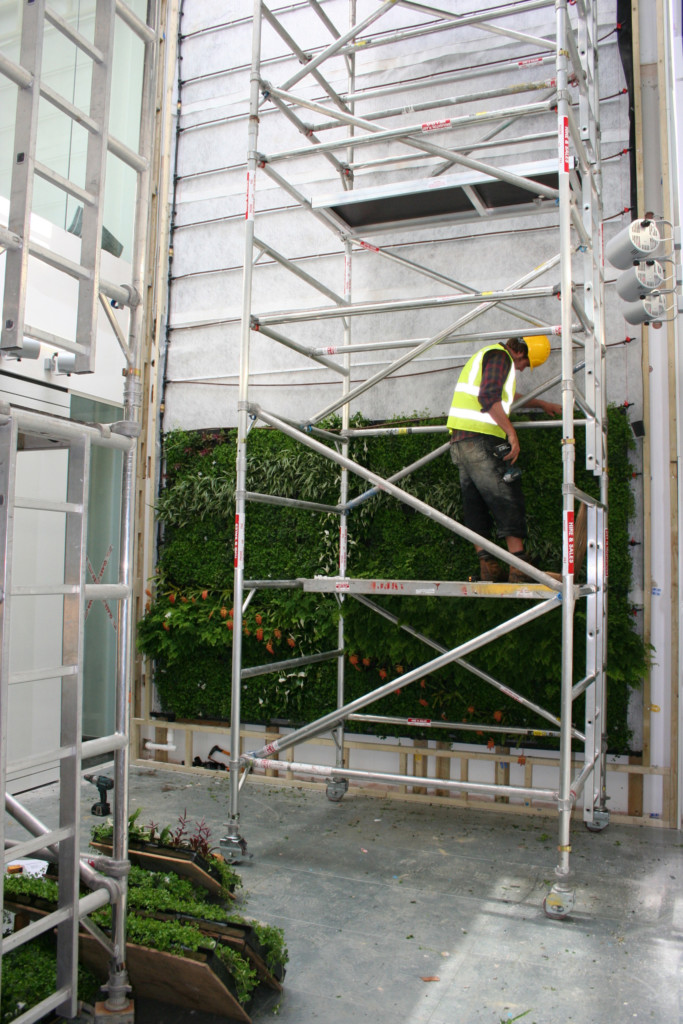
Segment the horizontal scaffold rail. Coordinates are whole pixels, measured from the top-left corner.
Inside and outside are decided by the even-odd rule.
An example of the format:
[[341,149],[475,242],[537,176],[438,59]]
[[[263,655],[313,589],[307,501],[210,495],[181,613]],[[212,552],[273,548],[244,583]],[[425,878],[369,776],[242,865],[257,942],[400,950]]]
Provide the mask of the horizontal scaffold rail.
[[417,309],[470,304],[484,300],[488,302],[498,302],[508,299],[538,300],[557,296],[560,290],[559,285],[540,287],[478,292],[474,291],[470,293],[427,297],[417,299],[393,301],[388,300],[371,303],[350,303],[343,307],[313,307],[306,309],[257,314],[252,319],[253,329],[280,323],[296,323],[315,320],[338,318],[376,313],[403,312]]
[[511,786],[455,780],[414,776],[408,777],[398,774],[341,768],[297,762],[290,762],[257,757],[250,754],[242,755],[242,760],[249,769],[258,769],[275,772],[294,772],[298,774],[328,778],[384,782],[389,785],[406,785],[435,788],[479,794],[542,800],[555,802],[558,798],[558,791],[520,786]]
[[[483,582],[350,578],[342,577],[317,577],[301,581],[304,592],[363,594],[398,596],[517,598],[543,600],[548,598],[551,589],[546,585],[533,582],[518,584]],[[593,587],[576,587],[575,590],[580,595],[593,592]]]

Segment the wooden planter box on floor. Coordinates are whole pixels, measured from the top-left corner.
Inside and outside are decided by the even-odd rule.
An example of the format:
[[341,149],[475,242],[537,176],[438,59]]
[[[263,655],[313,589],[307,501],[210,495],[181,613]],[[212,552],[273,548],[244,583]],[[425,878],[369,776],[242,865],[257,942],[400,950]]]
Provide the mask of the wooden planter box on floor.
[[284,965],[280,965],[273,974],[267,966],[263,954],[263,948],[256,938],[252,925],[233,922],[216,922],[180,914],[176,918],[180,923],[196,925],[203,934],[226,944],[246,958],[257,973],[258,980],[274,991],[281,992],[285,971]]
[[[131,844],[128,851],[128,859],[134,864],[151,871],[160,872],[171,871],[180,876],[185,877],[205,888],[210,896],[218,897],[224,895],[220,879],[213,874],[211,866],[202,856],[194,851],[161,847],[154,844],[139,846]],[[111,857],[112,846],[90,841],[90,846]],[[235,899],[234,895],[230,893],[230,898]]]
[[[218,1015],[247,1024],[251,1024],[251,1019],[229,988],[232,978],[222,963],[214,955],[206,963],[128,943],[126,947],[126,965],[135,995],[205,1013]],[[80,935],[79,940],[80,961],[101,978],[108,974],[109,954],[92,936]]]

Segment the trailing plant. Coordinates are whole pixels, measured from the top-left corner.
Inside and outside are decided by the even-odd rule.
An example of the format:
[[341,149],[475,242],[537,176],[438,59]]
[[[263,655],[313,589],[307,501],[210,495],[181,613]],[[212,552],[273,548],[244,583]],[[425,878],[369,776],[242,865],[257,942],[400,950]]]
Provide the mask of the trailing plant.
[[251,923],[259,943],[264,951],[266,965],[271,971],[275,971],[280,967],[284,967],[289,961],[289,953],[285,941],[284,931],[278,927],[254,921],[249,922],[245,919],[246,923]]
[[[232,599],[235,433],[224,431],[173,432],[165,438],[166,475],[157,508],[164,532],[157,575],[150,583],[145,615],[138,628],[138,646],[154,663],[154,680],[162,707],[182,719],[230,720],[232,640],[240,630],[244,666],[262,665],[336,649],[339,617],[343,611],[346,652],[346,697],[350,700],[394,680],[395,689],[370,709],[377,714],[456,723],[442,730],[392,726],[392,735],[489,743],[488,724],[546,727],[538,717],[456,664],[425,674],[422,681],[402,688],[401,675],[430,661],[433,652],[413,634],[391,627],[360,603],[291,588],[260,590],[244,614],[235,613]],[[631,452],[634,437],[624,408],[609,410],[609,589],[607,734],[610,752],[627,752],[631,741],[627,717],[629,694],[647,671],[649,652],[637,632],[628,597],[631,581],[629,519],[633,513]],[[348,575],[383,580],[465,580],[477,569],[474,549],[463,539],[383,493],[375,493],[348,513]],[[246,525],[246,578],[290,580],[337,574],[338,515],[251,502]],[[470,662],[527,696],[560,714],[561,616],[552,611],[539,623],[516,629],[471,655]],[[248,447],[247,487],[254,491],[332,504],[339,501],[338,471],[330,461],[274,430],[252,430]],[[526,430],[520,456],[530,535],[527,547],[543,568],[558,571],[562,563],[562,459],[554,432]],[[330,661],[264,674],[242,683],[242,719],[254,723],[304,723],[318,718],[336,706],[337,666]],[[527,606],[516,600],[512,613],[502,602],[393,596],[390,588],[374,594],[374,603],[444,647],[483,633]],[[432,451],[443,440],[427,434],[383,435],[350,441],[349,456],[386,478]],[[462,516],[458,476],[447,453],[400,481],[403,489],[458,520]],[[585,676],[585,607],[579,602],[575,618],[575,679]],[[598,481],[584,466],[583,435],[576,437],[576,487],[598,497]],[[349,497],[367,493],[367,483],[350,473]],[[375,726],[347,722],[348,731],[377,731]],[[460,723],[481,725],[475,733],[456,729]],[[575,706],[577,721],[583,712],[580,700]]]

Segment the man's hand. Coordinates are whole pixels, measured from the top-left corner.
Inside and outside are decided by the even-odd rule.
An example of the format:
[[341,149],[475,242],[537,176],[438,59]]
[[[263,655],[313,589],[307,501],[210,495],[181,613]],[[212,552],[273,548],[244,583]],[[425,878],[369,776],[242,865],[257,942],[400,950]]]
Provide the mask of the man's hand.
[[538,400],[539,407],[548,415],[553,416],[561,416],[563,411],[561,404]]
[[513,428],[507,434],[507,439],[511,448],[510,452],[504,457],[504,461],[507,461],[514,465],[520,453],[520,447],[517,435]]

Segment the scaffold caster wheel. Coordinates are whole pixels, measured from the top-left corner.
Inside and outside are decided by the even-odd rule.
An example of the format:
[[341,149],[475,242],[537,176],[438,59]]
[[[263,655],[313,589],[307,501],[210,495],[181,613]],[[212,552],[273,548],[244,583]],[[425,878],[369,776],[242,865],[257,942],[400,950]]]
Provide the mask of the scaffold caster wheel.
[[342,778],[335,778],[327,780],[326,795],[328,800],[332,802],[337,802],[341,801],[348,790],[349,786],[348,779]]
[[585,825],[588,830],[592,832],[602,832],[609,824],[609,811],[605,810],[594,810],[593,814],[593,818],[585,821]]
[[574,904],[574,895],[573,890],[556,891],[554,888],[543,900],[543,911],[548,918],[559,920],[563,920],[570,914]]
[[246,859],[250,859],[252,855],[247,853],[247,844],[246,840],[239,836],[227,836],[220,839],[219,846],[220,851],[226,862],[230,864],[236,864],[240,863]]

